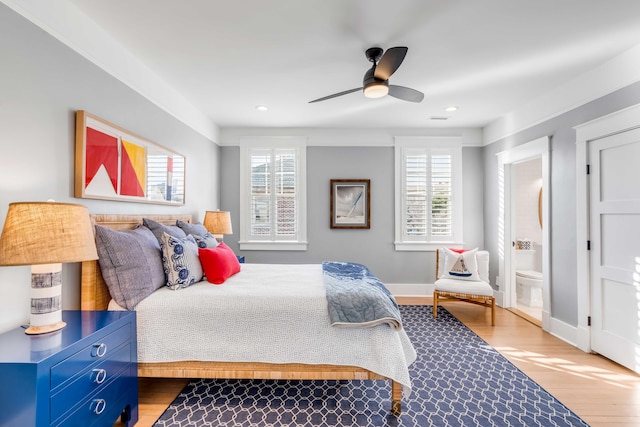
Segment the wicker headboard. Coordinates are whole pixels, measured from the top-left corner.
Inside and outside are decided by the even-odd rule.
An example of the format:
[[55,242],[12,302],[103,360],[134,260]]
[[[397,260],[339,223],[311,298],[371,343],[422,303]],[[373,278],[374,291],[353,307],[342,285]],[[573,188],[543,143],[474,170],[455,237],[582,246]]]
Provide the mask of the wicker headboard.
[[[81,267],[81,310],[106,310],[111,297],[101,274],[98,261],[84,261]],[[187,222],[191,222],[191,215],[128,215],[106,214],[91,215],[92,223],[116,230],[125,230],[134,229],[138,224],[142,224],[142,218],[148,218],[166,225],[175,225],[177,219]]]

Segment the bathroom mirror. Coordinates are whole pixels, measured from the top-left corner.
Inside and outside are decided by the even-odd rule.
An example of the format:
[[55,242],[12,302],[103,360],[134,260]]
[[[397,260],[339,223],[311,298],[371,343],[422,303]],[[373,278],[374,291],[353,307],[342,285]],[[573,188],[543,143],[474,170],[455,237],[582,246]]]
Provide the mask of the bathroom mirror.
[[538,215],[540,227],[542,228],[542,187],[539,191],[538,202]]

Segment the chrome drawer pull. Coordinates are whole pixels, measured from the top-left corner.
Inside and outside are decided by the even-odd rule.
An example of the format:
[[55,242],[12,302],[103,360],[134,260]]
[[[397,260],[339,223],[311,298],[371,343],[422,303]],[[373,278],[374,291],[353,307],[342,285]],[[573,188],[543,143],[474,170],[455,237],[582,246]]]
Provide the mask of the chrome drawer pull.
[[106,354],[107,350],[107,346],[104,342],[99,344],[95,344],[93,345],[92,356],[101,358],[102,357]]
[[106,401],[103,399],[94,399],[91,404],[91,409],[96,415],[100,415],[106,408]]
[[92,374],[92,380],[97,384],[101,384],[105,381],[107,377],[107,373],[105,369],[93,369]]

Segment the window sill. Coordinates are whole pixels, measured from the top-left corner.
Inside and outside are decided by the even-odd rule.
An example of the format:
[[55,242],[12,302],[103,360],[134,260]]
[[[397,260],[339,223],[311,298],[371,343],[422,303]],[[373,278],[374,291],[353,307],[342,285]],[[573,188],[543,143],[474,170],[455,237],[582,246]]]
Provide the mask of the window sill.
[[445,247],[450,248],[455,248],[459,249],[463,248],[463,244],[454,242],[446,241],[440,242],[431,242],[427,243],[423,242],[394,242],[395,247],[395,251],[436,251],[437,249]]
[[297,242],[277,241],[279,242],[271,241],[239,241],[239,250],[257,250],[280,251],[307,251],[308,242]]

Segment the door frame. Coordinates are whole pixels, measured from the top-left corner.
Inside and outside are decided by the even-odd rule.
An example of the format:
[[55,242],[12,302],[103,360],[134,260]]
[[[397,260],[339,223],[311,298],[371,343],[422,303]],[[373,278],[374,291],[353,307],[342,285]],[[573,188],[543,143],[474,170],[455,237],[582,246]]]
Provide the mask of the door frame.
[[576,131],[576,243],[577,269],[576,273],[577,283],[577,303],[578,321],[576,343],[577,347],[588,353],[592,350],[591,345],[590,319],[591,313],[591,287],[590,258],[587,244],[589,240],[590,222],[590,212],[589,181],[587,173],[589,145],[590,142],[640,127],[640,104],[612,113],[574,127]]
[[498,188],[499,217],[498,232],[498,285],[497,300],[500,305],[506,308],[511,307],[515,291],[515,267],[514,250],[511,243],[515,241],[514,231],[512,186],[511,165],[520,162],[536,158],[542,158],[542,266],[543,274],[542,283],[543,293],[542,326],[543,330],[549,330],[551,325],[550,308],[551,304],[550,289],[550,231],[551,227],[550,216],[550,157],[549,153],[550,145],[549,137],[545,136],[510,149],[497,153],[498,159]]

